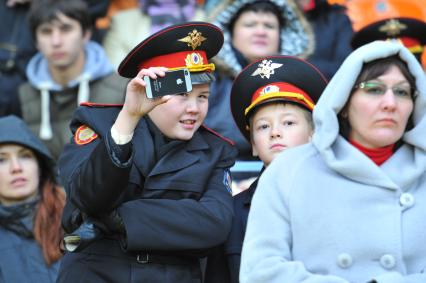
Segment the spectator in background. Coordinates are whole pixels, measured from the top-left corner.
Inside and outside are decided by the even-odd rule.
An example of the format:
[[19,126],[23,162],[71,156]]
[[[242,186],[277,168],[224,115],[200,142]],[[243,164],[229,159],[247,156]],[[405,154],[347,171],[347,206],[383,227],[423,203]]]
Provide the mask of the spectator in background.
[[330,80],[346,57],[349,55],[352,50],[350,43],[353,34],[352,25],[348,16],[347,16],[345,7],[337,4],[329,4],[327,0],[297,0],[304,12],[314,31],[315,39],[315,49],[313,54],[308,57],[308,61],[314,65]]
[[19,88],[19,96],[23,111],[23,118],[32,130],[45,142],[53,156],[57,158],[66,143],[70,142],[71,135],[68,130],[72,114],[78,105],[83,102],[122,103],[124,99],[124,92],[127,80],[117,75],[105,55],[103,48],[95,42],[90,41],[91,31],[91,22],[85,2],[78,0],[69,1],[65,0],[42,0],[33,2],[29,14],[29,23],[39,51],[31,60],[26,69],[28,81]]
[[61,217],[65,201],[65,194],[62,188],[56,183],[54,165],[54,160],[44,145],[30,130],[21,119],[13,115],[0,118],[0,252],[0,282],[5,283],[54,283],[57,277],[61,255],[59,244],[62,238]]
[[[26,67],[30,59],[37,51],[28,25],[27,16],[30,5],[33,0],[0,0],[0,16],[2,27],[0,30],[0,116],[13,114],[21,117],[21,109],[18,96],[18,88],[20,84],[26,80]],[[93,18],[103,15],[106,11],[108,0],[86,0],[89,8],[89,12]]]
[[21,117],[21,110],[17,92],[18,87],[25,79],[25,68],[28,62],[36,51],[35,47],[33,43],[26,19],[30,0],[25,1],[21,3],[14,1],[0,0],[0,16],[2,27],[0,30],[0,116],[13,114]]
[[426,210],[426,141],[424,134],[426,123],[426,78],[420,64],[407,48],[397,43],[377,41],[365,45],[352,52],[343,63],[322,94],[313,113],[315,130],[311,143],[283,151],[263,173],[252,201],[242,253],[240,279],[241,283],[316,282],[338,283],[359,282],[402,282],[421,283],[426,282],[426,253],[425,238],[426,224],[423,220]]
[[169,25],[181,23],[189,21],[199,21],[205,18],[202,4],[198,4],[196,0],[170,0],[166,1],[154,0],[139,0],[139,8],[128,9],[118,12],[112,17],[110,25],[105,37],[103,44],[108,57],[114,66],[118,66],[122,59],[142,40],[159,30]]
[[[257,161],[258,167],[253,169],[249,162],[249,168],[244,167],[248,162],[239,162],[258,160],[252,156],[251,144],[244,138],[233,121],[229,103],[230,92],[233,80],[238,73],[248,64],[264,57],[278,54],[305,57],[311,53],[314,43],[311,28],[293,0],[277,0],[269,1],[237,0],[232,2],[224,1],[221,6],[217,6],[217,11],[212,11],[210,20],[224,30],[225,40],[224,46],[214,60],[217,65],[216,80],[211,86],[211,91],[209,111],[205,124],[235,142],[239,151],[238,161],[233,169],[233,178],[237,181],[258,175],[261,168],[261,162]],[[235,186],[236,192],[247,187],[247,183],[241,187]]]

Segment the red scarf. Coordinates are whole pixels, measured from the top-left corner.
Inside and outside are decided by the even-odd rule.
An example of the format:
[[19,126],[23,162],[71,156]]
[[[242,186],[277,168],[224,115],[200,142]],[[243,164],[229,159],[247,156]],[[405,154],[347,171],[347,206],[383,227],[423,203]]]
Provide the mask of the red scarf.
[[380,148],[374,149],[367,148],[352,140],[348,141],[355,147],[362,152],[367,156],[375,163],[379,166],[381,165],[392,156],[395,144],[391,144],[391,145]]

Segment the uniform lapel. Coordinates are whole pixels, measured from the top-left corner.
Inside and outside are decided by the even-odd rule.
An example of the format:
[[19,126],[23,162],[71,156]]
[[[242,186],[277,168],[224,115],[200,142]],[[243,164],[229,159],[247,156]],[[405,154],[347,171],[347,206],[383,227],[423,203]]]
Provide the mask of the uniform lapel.
[[177,171],[184,168],[188,167],[193,164],[197,162],[200,158],[199,153],[200,150],[208,149],[209,146],[199,132],[196,132],[191,140],[181,143],[167,152],[163,156],[157,163],[149,175],[151,176],[161,174]]

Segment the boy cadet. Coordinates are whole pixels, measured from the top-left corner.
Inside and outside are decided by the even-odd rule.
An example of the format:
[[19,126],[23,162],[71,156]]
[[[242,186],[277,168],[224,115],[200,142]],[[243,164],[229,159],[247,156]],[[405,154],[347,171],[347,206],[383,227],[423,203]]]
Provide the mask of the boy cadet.
[[[299,58],[288,56],[266,57],[246,67],[235,80],[231,92],[231,108],[234,119],[238,127],[247,140],[252,144],[252,151],[254,156],[258,156],[264,164],[264,168],[268,166],[277,155],[283,150],[309,142],[311,136],[313,132],[312,112],[316,103],[327,83],[325,77],[313,65]],[[256,189],[257,179],[248,189],[234,196],[234,222],[225,247],[231,281],[238,283],[241,252],[251,200]],[[285,179],[285,171],[281,177]]]
[[[168,27],[150,36],[133,49],[121,63],[118,70],[122,76],[132,78],[127,87],[124,106],[104,106],[87,104],[76,111],[71,124],[74,140],[66,146],[59,162],[60,174],[69,197],[63,218],[63,227],[67,233],[73,233],[83,222],[82,217],[89,217],[104,234],[81,250],[66,253],[63,258],[57,282],[201,282],[200,257],[206,256],[211,248],[224,242],[230,230],[232,221],[232,196],[229,190],[229,171],[238,152],[234,146],[202,125],[208,109],[209,84],[213,79],[214,65],[208,62],[219,50],[223,43],[223,35],[220,29],[210,23],[193,22]],[[191,92],[151,99],[146,98],[144,75],[154,78],[165,76],[166,69],[180,69],[187,68],[190,72],[192,87]]]
[[65,144],[69,142],[72,137],[69,132],[68,127],[74,110],[80,103],[89,101],[115,104],[124,102],[124,93],[127,80],[115,74],[113,67],[108,61],[103,49],[99,44],[90,40],[91,34],[91,21],[86,3],[80,0],[41,0],[32,2],[29,14],[30,29],[39,52],[31,59],[26,69],[28,81],[19,88],[19,96],[23,118],[29,126],[46,144],[53,156],[57,159]]

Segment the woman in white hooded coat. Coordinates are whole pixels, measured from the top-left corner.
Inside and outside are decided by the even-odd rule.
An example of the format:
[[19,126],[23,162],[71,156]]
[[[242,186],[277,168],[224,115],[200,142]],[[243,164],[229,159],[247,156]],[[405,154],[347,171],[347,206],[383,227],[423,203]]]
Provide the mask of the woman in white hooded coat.
[[426,116],[426,77],[419,63],[407,49],[398,43],[382,42],[373,42],[354,51],[344,62],[325,90],[313,112],[315,131],[311,143],[287,150],[278,156],[263,173],[253,199],[243,246],[240,276],[241,283],[251,282],[322,283],[374,282],[381,283],[426,282],[426,176]]

